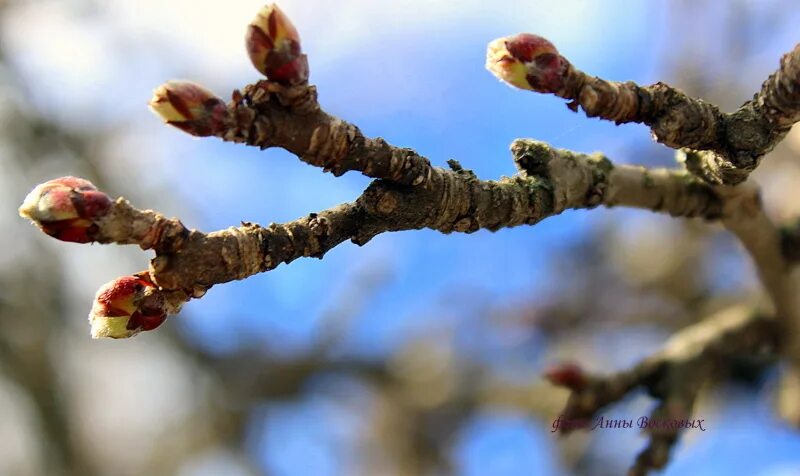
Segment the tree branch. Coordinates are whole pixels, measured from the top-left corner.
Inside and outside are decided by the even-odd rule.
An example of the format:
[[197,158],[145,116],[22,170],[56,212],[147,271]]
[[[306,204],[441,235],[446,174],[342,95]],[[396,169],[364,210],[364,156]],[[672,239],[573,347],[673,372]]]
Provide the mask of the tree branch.
[[[602,155],[587,155],[553,149],[542,142],[519,139],[512,147],[515,159],[527,175],[486,182],[453,162],[451,171],[434,167],[425,186],[404,186],[381,180],[373,182],[357,200],[283,224],[271,224],[265,227],[250,223],[206,234],[195,230],[186,231],[177,220],[166,220],[154,211],[136,209],[123,199],[116,200],[106,214],[96,220],[92,238],[98,242],[134,243],[156,250],[149,276],[163,289],[188,290],[245,278],[301,257],[321,257],[329,250],[348,239],[362,246],[378,233],[426,228],[444,232],[474,232],[480,229],[496,230],[525,224],[531,225],[570,208],[592,208],[599,205],[636,207],[666,212],[674,216],[718,218],[724,205],[713,188],[680,171],[654,170],[625,165],[615,166]],[[162,231],[151,231],[158,223]]]
[[[687,149],[684,171],[615,165],[602,154],[587,155],[554,148],[532,139],[516,140],[510,148],[520,174],[495,181],[482,180],[453,160],[449,170],[434,166],[417,152],[364,136],[357,127],[322,111],[314,87],[308,84],[308,66],[296,29],[275,5],[265,7],[249,27],[246,42],[251,61],[268,78],[234,92],[228,104],[200,85],[172,80],[156,90],[150,107],[168,123],[196,136],[213,136],[262,148],[282,147],[310,164],[337,175],[353,170],[375,179],[358,199],[284,224],[257,225],[252,223],[208,233],[187,229],[180,221],[134,207],[122,198],[114,200],[86,180],[66,176],[37,186],[26,198],[19,212],[48,234],[63,241],[133,244],[156,252],[147,271],[113,280],[98,291],[90,316],[94,336],[128,337],[157,327],[188,300],[202,297],[211,286],[248,277],[302,257],[318,257],[347,239],[361,246],[380,233],[426,228],[448,233],[531,225],[569,209],[623,206],[720,221],[737,236],[752,257],[761,279],[774,304],[776,319],[757,317],[738,307],[679,333],[662,351],[629,371],[607,377],[590,376],[576,368],[562,368],[550,374],[551,380],[574,390],[564,415],[585,418],[641,385],[661,401],[653,417],[688,417],[700,386],[735,355],[777,349],[777,335],[789,336],[780,348],[793,366],[784,376],[784,396],[800,394],[800,284],[790,261],[791,235],[782,234],[765,214],[755,185],[727,186],[741,183],[800,117],[800,46],[787,55],[756,96],[734,113],[721,113],[717,107],[661,83],[645,87],[590,77],[572,66],[546,39],[526,34],[491,42],[486,66],[505,81],[522,88],[551,93],[570,100],[569,108],[617,122],[640,122],[649,125],[657,139],[670,147]],[[637,460],[632,475],[663,466],[679,433],[675,428],[651,430],[651,443]],[[794,404],[795,423],[800,423],[800,412]]]
[[580,106],[588,117],[599,117],[619,124],[633,122],[648,125],[657,141],[676,149],[684,148],[692,151],[687,156],[686,166],[694,174],[712,184],[736,184],[742,182],[758,165],[762,157],[774,148],[800,116],[800,43],[782,58],[780,68],[766,80],[757,94],[733,113],[723,113],[714,105],[697,98],[691,98],[681,91],[662,82],[642,87],[631,81],[617,82],[590,76],[576,68],[546,39],[530,34],[522,34],[496,40],[489,44],[486,67],[496,76],[514,86],[542,93],[550,93],[569,100],[568,107],[575,112]]
[[[445,233],[490,230],[535,223],[570,208],[593,208],[599,205],[634,207],[666,212],[674,216],[719,218],[725,206],[717,190],[682,171],[654,170],[625,165],[616,166],[602,154],[588,155],[555,149],[534,140],[518,140],[511,146],[514,159],[525,174],[495,181],[483,181],[451,160],[451,171],[433,166],[424,185],[409,186],[376,179],[357,200],[286,223],[264,227],[250,223],[210,233],[188,230],[178,219],[168,219],[151,210],[139,210],[122,198],[113,201],[86,180],[68,177],[52,180],[33,189],[19,211],[51,236],[69,241],[132,244],[157,252],[148,272],[114,281],[100,290],[92,315],[94,335],[126,338],[140,331],[158,327],[167,314],[177,313],[184,301],[202,296],[212,285],[245,278],[302,257],[321,257],[329,250],[348,239],[361,246],[379,233],[427,228]],[[97,324],[123,315],[133,317],[133,321],[117,322],[111,326]],[[398,150],[387,144],[388,150]]]
[[629,473],[630,476],[645,475],[652,469],[663,468],[668,461],[670,452],[682,430],[689,428],[705,430],[702,421],[692,418],[692,410],[700,389],[716,377],[720,371],[730,366],[732,361],[743,356],[777,355],[781,332],[776,320],[754,313],[748,306],[735,306],[722,311],[680,331],[671,338],[659,352],[647,358],[628,370],[604,376],[590,374],[573,364],[561,364],[553,367],[545,375],[552,383],[572,390],[569,399],[557,422],[558,430],[565,434],[577,428],[590,428],[597,423],[597,414],[612,403],[617,402],[639,387],[644,389],[659,402],[647,419],[638,419],[634,424],[650,435],[648,445],[639,454]]
[[228,122],[214,134],[226,141],[241,142],[264,149],[271,147],[281,147],[294,154],[305,162],[331,172],[337,177],[348,171],[358,171],[369,177],[386,179],[402,185],[420,185],[431,176],[431,162],[410,149],[393,147],[381,138],[369,138],[364,136],[357,126],[325,113],[316,101],[316,88],[307,84],[287,88],[268,81],[260,81],[244,88],[242,92],[234,91],[232,100],[228,107]]

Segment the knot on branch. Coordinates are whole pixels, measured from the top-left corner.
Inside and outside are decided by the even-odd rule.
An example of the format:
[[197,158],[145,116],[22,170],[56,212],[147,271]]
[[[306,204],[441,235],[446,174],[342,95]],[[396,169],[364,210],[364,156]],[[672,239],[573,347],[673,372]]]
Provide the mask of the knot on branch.
[[729,184],[738,184],[744,181],[748,176],[749,171],[740,169],[733,163],[725,157],[718,154],[712,151],[702,151],[684,150],[677,154],[678,160],[684,164],[686,170],[710,184],[718,185]]
[[555,148],[543,142],[529,139],[516,139],[511,146],[511,151],[518,169],[527,175],[547,179],[552,195],[553,213],[559,213],[568,208],[592,208],[603,203],[613,165],[603,154],[586,155]]

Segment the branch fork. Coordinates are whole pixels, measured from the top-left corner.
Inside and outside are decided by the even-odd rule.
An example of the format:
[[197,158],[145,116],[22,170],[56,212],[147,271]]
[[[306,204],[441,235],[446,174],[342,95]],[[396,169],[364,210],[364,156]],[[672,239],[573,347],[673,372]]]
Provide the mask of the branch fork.
[[[123,198],[114,199],[83,178],[63,177],[38,185],[25,199],[18,212],[47,234],[62,241],[131,244],[156,253],[147,270],[114,280],[99,289],[89,316],[93,337],[124,338],[155,329],[189,300],[201,298],[212,286],[264,272],[301,257],[322,258],[327,251],[347,240],[361,246],[380,233],[427,228],[446,233],[467,233],[533,224],[569,209],[624,206],[721,222],[749,251],[775,311],[769,315],[750,312],[748,306],[731,309],[679,332],[661,351],[627,371],[608,376],[589,375],[578,364],[555,366],[545,376],[572,392],[562,417],[585,420],[638,387],[647,389],[659,402],[652,417],[689,418],[701,385],[738,355],[767,353],[784,357],[789,364],[781,401],[800,395],[800,279],[793,271],[800,247],[800,225],[783,231],[764,213],[757,185],[743,181],[800,117],[800,45],[784,56],[778,69],[754,96],[734,113],[723,113],[715,106],[663,83],[646,86],[604,80],[579,71],[546,39],[526,33],[490,42],[486,67],[500,79],[518,88],[553,94],[569,101],[568,108],[618,123],[639,122],[648,125],[657,141],[678,150],[683,168],[657,169],[615,164],[603,155],[560,150],[533,139],[518,139],[510,145],[519,174],[497,180],[482,180],[453,160],[445,170],[411,149],[393,146],[381,138],[365,137],[357,126],[326,113],[318,103],[316,87],[308,83],[310,68],[296,28],[276,4],[262,8],[246,31],[246,50],[254,67],[267,78],[233,91],[228,103],[200,85],[187,81],[170,81],[156,89],[149,106],[168,124],[197,137],[210,136],[263,149],[280,146],[307,163],[338,176],[352,170],[375,179],[357,200],[287,222],[263,227],[252,223],[208,233],[187,229],[179,220],[135,207]],[[650,428],[651,442],[639,456],[630,473],[634,476],[665,465],[679,429]],[[787,415],[800,425],[798,406],[784,405]]]

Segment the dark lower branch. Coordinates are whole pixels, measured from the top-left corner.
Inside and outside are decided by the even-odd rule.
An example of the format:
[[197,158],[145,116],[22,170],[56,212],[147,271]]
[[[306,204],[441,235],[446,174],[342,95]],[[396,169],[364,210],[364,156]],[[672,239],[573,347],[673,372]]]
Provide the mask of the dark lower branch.
[[600,155],[591,156],[553,149],[537,141],[517,141],[512,148],[517,161],[532,173],[494,181],[479,180],[472,172],[453,164],[454,171],[432,167],[430,177],[423,186],[408,186],[382,180],[374,181],[356,202],[342,205],[282,225],[272,224],[267,227],[246,223],[240,227],[204,234],[193,230],[179,251],[161,253],[152,261],[151,276],[161,287],[169,289],[192,289],[244,278],[301,257],[320,257],[343,241],[350,240],[361,246],[379,233],[427,228],[447,233],[462,232],[470,233],[482,229],[494,231],[502,228],[533,224],[570,208],[592,208],[599,205],[635,207],[670,213],[675,216],[698,216],[712,219],[720,216],[723,205],[714,188],[680,171],[654,170],[631,166],[616,166]]
[[677,333],[669,340],[661,351],[644,360],[629,370],[606,376],[589,375],[576,368],[555,369],[548,374],[554,383],[570,388],[572,392],[560,419],[574,424],[560,427],[565,434],[576,427],[586,427],[581,422],[593,422],[597,414],[605,407],[620,400],[637,388],[643,388],[659,402],[647,420],[653,424],[644,430],[651,436],[648,445],[639,455],[629,475],[642,475],[666,465],[671,450],[681,433],[691,422],[692,428],[699,429],[702,423],[692,417],[692,408],[702,386],[718,377],[720,371],[730,367],[736,359],[761,355],[778,356],[780,344],[781,328],[777,320],[755,313],[746,306],[737,306],[725,310]]

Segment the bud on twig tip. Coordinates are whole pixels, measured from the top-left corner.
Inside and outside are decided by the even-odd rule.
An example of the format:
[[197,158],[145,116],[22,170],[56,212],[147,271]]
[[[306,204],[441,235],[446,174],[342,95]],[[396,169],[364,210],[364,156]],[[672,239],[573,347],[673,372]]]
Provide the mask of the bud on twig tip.
[[45,233],[62,241],[84,243],[93,241],[93,236],[97,228],[96,220],[101,218],[111,209],[112,201],[109,196],[99,191],[90,181],[80,178],[68,176],[48,181],[38,185],[27,195],[18,211],[21,216],[30,220]]
[[192,135],[200,137],[220,134],[224,132],[227,115],[227,108],[223,100],[216,96],[209,90],[193,82],[180,80],[171,80],[155,89],[153,97],[149,103],[151,110],[166,122]]
[[490,43],[487,50],[486,68],[499,79],[515,87],[539,92],[556,93],[564,86],[565,78],[569,63],[558,52],[554,45],[543,37],[526,33],[516,35],[495,40]]
[[98,290],[89,317],[91,328],[91,334],[93,338],[126,338],[134,336],[140,332],[154,329],[161,325],[167,317],[163,298],[146,271],[135,275],[121,277],[107,283]]
[[270,80],[286,86],[302,84],[308,81],[309,72],[307,58],[302,52],[299,34],[290,20],[276,4],[269,4],[261,9],[248,27],[245,39],[246,48],[253,66]]
[[543,377],[555,385],[560,386],[574,391],[578,391],[586,387],[589,381],[589,377],[583,369],[577,364],[570,362],[565,362],[551,366],[544,372]]

